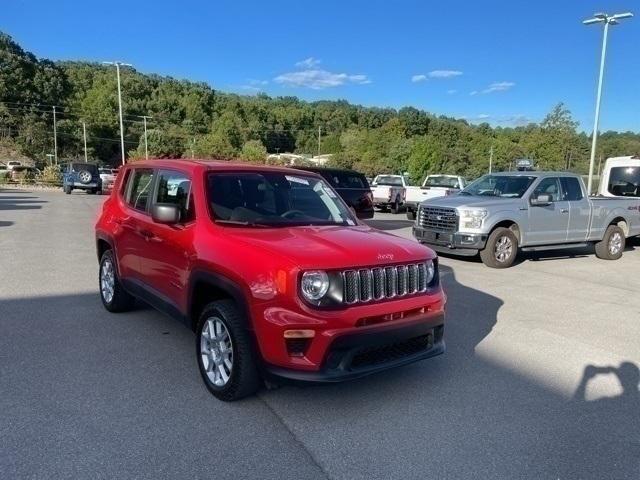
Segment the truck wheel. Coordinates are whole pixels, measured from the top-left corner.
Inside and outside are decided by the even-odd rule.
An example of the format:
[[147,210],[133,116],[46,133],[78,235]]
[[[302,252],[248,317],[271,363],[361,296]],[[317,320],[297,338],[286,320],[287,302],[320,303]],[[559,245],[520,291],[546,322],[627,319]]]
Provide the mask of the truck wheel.
[[518,252],[518,241],[516,236],[509,228],[499,227],[490,234],[484,249],[480,251],[480,256],[483,263],[487,266],[493,268],[507,268],[511,266],[515,260]]
[[259,389],[260,379],[250,336],[242,321],[238,310],[233,302],[228,300],[210,302],[204,309],[198,322],[196,344],[196,350],[199,369],[205,384],[211,393],[217,398],[224,401],[234,401],[253,394]]
[[624,231],[618,225],[610,225],[605,232],[603,239],[595,244],[595,253],[598,258],[608,260],[618,260],[622,255],[626,244]]
[[394,202],[391,207],[391,213],[396,214],[398,214],[400,211],[400,202],[398,197],[397,196]]
[[125,291],[118,277],[115,261],[112,250],[106,250],[103,254],[100,261],[99,276],[99,284],[101,299],[104,306],[109,312],[115,313],[128,311],[133,307],[135,298]]
[[416,211],[414,210],[407,210],[406,215],[407,219],[412,221],[416,219]]
[[63,190],[65,194],[71,194],[71,187],[67,185],[65,185],[64,187],[63,185]]

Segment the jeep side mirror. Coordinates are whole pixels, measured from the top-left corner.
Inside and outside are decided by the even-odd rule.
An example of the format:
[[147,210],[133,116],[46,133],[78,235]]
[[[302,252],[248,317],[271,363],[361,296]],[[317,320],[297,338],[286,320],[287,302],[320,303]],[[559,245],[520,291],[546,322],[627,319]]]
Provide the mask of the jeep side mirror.
[[540,194],[536,197],[531,199],[531,205],[534,206],[547,206],[551,204],[553,199],[551,195],[549,194]]
[[180,220],[180,209],[177,205],[164,203],[153,204],[151,211],[151,216],[154,222],[164,224],[177,224]]

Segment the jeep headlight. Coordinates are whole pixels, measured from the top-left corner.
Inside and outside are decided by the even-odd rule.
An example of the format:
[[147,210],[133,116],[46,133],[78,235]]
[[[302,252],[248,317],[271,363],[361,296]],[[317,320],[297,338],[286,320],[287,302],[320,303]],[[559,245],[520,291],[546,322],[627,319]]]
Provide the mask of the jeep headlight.
[[326,272],[321,270],[315,270],[309,271],[303,273],[301,280],[300,290],[304,298],[309,301],[315,303],[322,299],[327,293],[329,289],[329,278]]
[[482,227],[483,219],[488,215],[488,211],[484,209],[463,209],[459,211],[460,215],[460,223],[463,228],[472,229],[478,229]]

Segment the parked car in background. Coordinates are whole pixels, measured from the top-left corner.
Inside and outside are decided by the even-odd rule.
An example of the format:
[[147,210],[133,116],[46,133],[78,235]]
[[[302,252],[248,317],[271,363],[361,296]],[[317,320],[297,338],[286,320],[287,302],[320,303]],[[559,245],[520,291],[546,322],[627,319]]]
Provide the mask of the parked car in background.
[[20,166],[23,164],[19,161],[9,161],[6,163],[8,171],[9,170],[13,170],[16,167]]
[[97,165],[89,163],[77,162],[70,162],[63,167],[63,190],[66,194],[70,194],[75,189],[85,190],[87,193],[96,194],[101,188],[101,181],[99,171]]
[[491,174],[481,177],[456,195],[428,200],[420,205],[413,233],[417,240],[439,251],[455,255],[476,255],[479,251],[483,264],[495,268],[504,268],[512,265],[519,251],[532,251],[584,247],[594,243],[596,255],[603,259],[614,260],[622,257],[626,238],[640,234],[640,198],[589,197],[581,177],[572,173],[523,171]]
[[373,201],[373,195],[366,178],[363,174],[351,170],[316,167],[295,167],[298,169],[319,174],[332,186],[345,202],[355,213],[359,219],[368,219],[373,218],[374,214]]
[[110,192],[114,185],[117,173],[117,169],[107,168],[99,168],[99,174],[101,181],[101,192]]
[[599,195],[607,197],[640,197],[640,157],[634,156],[626,156],[622,157],[614,157],[607,159],[603,170],[600,177],[600,183],[598,191]]
[[407,218],[411,220],[415,220],[418,205],[423,201],[442,196],[452,195],[458,192],[466,186],[466,181],[462,176],[451,175],[436,174],[427,176],[420,187],[414,186],[407,186],[406,191],[405,206]]
[[9,176],[10,172],[6,164],[0,164],[0,178],[6,178]]
[[35,175],[40,172],[34,167],[23,165],[14,165],[10,171],[10,177],[12,181],[31,181],[35,179]]
[[355,378],[429,358],[444,352],[445,297],[439,279],[437,258],[431,249],[358,223],[352,212],[322,177],[311,172],[267,166],[191,160],[151,160],[123,166],[110,197],[105,202],[95,228],[99,273],[99,290],[104,307],[112,313],[130,310],[136,296],[186,324],[196,332],[195,356],[204,384],[218,399],[231,401],[256,393],[262,378],[309,382],[336,382]]
[[389,209],[395,214],[399,213],[404,204],[406,193],[406,186],[408,186],[408,181],[403,175],[379,175],[375,177],[372,184],[373,202],[375,207],[379,208],[383,212]]

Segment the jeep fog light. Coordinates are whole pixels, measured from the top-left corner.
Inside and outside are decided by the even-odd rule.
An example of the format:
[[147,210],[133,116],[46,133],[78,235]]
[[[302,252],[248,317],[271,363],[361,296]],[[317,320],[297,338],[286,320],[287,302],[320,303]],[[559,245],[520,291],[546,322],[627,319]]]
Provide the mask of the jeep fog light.
[[329,288],[329,278],[325,271],[318,270],[305,272],[302,276],[301,283],[301,291],[305,299],[312,302],[316,302],[325,296]]

